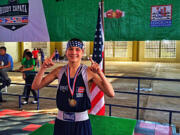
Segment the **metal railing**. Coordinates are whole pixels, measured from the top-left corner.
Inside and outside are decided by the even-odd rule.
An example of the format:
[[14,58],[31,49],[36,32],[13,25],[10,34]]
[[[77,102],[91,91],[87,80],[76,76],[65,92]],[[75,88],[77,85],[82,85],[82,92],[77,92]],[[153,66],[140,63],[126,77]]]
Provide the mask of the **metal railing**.
[[[108,78],[114,78],[125,79],[129,79],[138,80],[138,85],[137,92],[135,92],[119,91],[115,90],[116,93],[126,94],[137,95],[137,105],[135,106],[118,105],[116,104],[106,104],[104,105],[109,106],[109,116],[113,115],[112,114],[112,107],[116,107],[127,108],[136,109],[136,119],[139,120],[139,110],[149,110],[153,111],[168,112],[169,114],[169,125],[171,125],[172,121],[172,117],[173,113],[180,113],[180,111],[174,110],[164,109],[160,109],[144,107],[140,107],[140,96],[144,95],[149,96],[163,97],[172,98],[176,98],[180,99],[180,96],[167,95],[161,94],[142,93],[140,91],[141,85],[141,80],[150,80],[163,81],[180,82],[180,79],[171,79],[159,78],[141,77],[136,77],[118,76],[105,76]],[[21,102],[22,95],[16,94],[7,93],[3,93],[4,95],[17,96],[19,97],[19,108],[21,108],[22,107]],[[56,100],[56,98],[43,97],[39,96],[39,89],[38,91],[38,97],[37,110],[38,110],[40,105],[39,103],[39,99],[45,99],[52,100]],[[20,83],[10,83],[13,84],[20,85],[24,85],[26,84]],[[46,87],[57,88],[56,86],[48,85],[50,86],[46,86]],[[31,98],[34,96],[30,96]],[[48,73],[47,71],[46,73]]]
[[139,120],[139,112],[140,108],[142,110],[149,110],[153,111],[168,112],[169,114],[169,125],[171,125],[172,121],[172,114],[175,113],[180,113],[180,111],[174,110],[164,109],[160,109],[144,107],[140,107],[140,96],[142,95],[153,96],[160,97],[175,98],[179,98],[180,100],[180,96],[166,95],[162,94],[158,94],[142,93],[140,91],[140,87],[141,89],[140,83],[141,85],[140,81],[143,80],[150,80],[163,81],[180,82],[180,79],[172,79],[158,78],[142,77],[134,77],[118,76],[105,76],[108,78],[114,78],[125,79],[129,79],[138,80],[138,85],[137,92],[133,92],[119,91],[114,91],[117,93],[130,94],[137,95],[137,105],[135,106],[116,105],[112,104],[107,104],[105,105],[109,106],[109,116],[111,116],[111,112],[112,106],[117,107],[127,108],[136,109],[136,119]]

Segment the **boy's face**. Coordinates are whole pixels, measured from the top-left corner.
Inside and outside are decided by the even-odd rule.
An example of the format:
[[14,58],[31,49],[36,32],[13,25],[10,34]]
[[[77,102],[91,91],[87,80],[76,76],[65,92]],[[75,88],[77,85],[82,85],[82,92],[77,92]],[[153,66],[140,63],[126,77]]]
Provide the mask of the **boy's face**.
[[0,55],[5,55],[6,51],[4,49],[0,49]]
[[78,47],[69,47],[66,51],[66,55],[69,61],[72,62],[79,62],[81,59],[83,55],[84,52],[85,51]]

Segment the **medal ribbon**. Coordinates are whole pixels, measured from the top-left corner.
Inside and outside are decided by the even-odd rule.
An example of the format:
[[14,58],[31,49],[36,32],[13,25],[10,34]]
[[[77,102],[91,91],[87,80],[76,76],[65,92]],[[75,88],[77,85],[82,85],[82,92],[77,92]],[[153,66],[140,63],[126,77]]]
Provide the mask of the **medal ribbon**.
[[68,82],[68,85],[70,92],[72,96],[73,97],[75,89],[75,86],[76,80],[81,68],[81,66],[79,66],[75,74],[75,76],[73,82],[73,88],[71,88],[70,81],[70,76],[69,65],[68,65],[67,69],[66,73],[67,71],[67,76],[68,80],[67,78]]

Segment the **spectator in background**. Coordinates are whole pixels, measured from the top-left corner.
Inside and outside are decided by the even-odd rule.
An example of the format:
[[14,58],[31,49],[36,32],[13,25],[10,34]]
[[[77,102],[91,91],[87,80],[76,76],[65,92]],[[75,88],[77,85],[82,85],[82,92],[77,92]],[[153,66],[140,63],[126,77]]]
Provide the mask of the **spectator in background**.
[[36,66],[39,67],[38,55],[39,51],[39,49],[38,51],[35,47],[32,52],[33,57],[35,60]]
[[6,53],[6,47],[0,47],[0,74],[2,85],[0,85],[0,102],[3,102],[1,90],[3,90],[1,89],[7,86],[8,87],[10,85],[11,81],[9,77],[8,76],[7,72],[12,70],[13,68],[13,61],[12,56]]
[[25,60],[26,60],[25,54],[27,53],[25,52],[30,52],[30,50],[29,49],[25,49],[23,53],[23,57],[21,61],[21,65],[23,65]]
[[22,105],[28,104],[28,103],[30,92],[31,91],[34,97],[34,101],[30,102],[33,104],[36,104],[38,100],[37,99],[37,95],[35,91],[31,89],[31,86],[35,76],[35,61],[32,57],[32,53],[30,52],[26,52],[25,55],[26,60],[24,61],[23,66],[23,67],[18,70],[22,72],[23,72],[23,78],[24,78],[27,91],[27,94],[25,98],[25,101],[22,102]]
[[56,47],[55,49],[55,62],[59,62],[59,53]]
[[44,59],[44,55],[43,48],[42,50],[40,47],[39,52],[41,56],[41,62],[43,65]]
[[25,57],[26,52],[30,52],[30,50],[29,49],[25,49],[23,53],[23,60]]
[[[26,56],[25,58],[26,52],[30,52],[30,50],[29,49],[25,49],[23,55],[23,57],[21,63],[22,66],[19,68],[19,70],[17,70],[17,71],[21,70],[23,67],[25,60],[26,62]],[[26,97],[27,93],[27,89],[25,84],[22,96],[25,97]],[[23,78],[24,80],[24,77]]]

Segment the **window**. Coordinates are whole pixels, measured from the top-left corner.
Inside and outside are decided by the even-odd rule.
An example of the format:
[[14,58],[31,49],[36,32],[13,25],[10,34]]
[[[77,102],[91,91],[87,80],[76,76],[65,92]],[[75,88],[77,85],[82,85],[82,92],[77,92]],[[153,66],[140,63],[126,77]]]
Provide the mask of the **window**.
[[[31,46],[32,44],[31,49],[32,50],[35,48],[41,48],[43,51],[45,56],[48,56],[49,52],[48,47],[47,49],[48,42],[31,42]],[[27,43],[29,42],[24,42]]]
[[128,46],[126,41],[113,41],[115,42],[110,41],[106,41],[105,44],[105,57],[120,57],[118,58],[123,57],[128,57]]
[[62,42],[62,51],[64,57],[65,55],[67,44],[68,42]]
[[159,58],[159,41],[146,41],[145,48],[145,58]]
[[105,41],[107,42],[104,42],[105,52],[105,57],[113,57],[113,42],[109,41]]
[[146,41],[145,44],[145,58],[176,58],[176,42],[174,41],[162,40],[164,41]]
[[3,46],[4,44],[4,42],[0,42],[0,46]]
[[128,49],[127,42],[125,41],[115,41],[115,57],[127,57],[128,55]]
[[32,42],[32,48],[39,48],[37,47],[42,48],[46,48],[47,46],[47,42]]
[[164,41],[163,43],[162,41],[161,48],[161,58],[176,58],[176,41]]
[[83,41],[84,47],[84,55],[82,56],[87,56],[87,51],[86,53],[87,49],[86,51],[87,48],[86,48],[89,44],[89,42],[85,41]]

